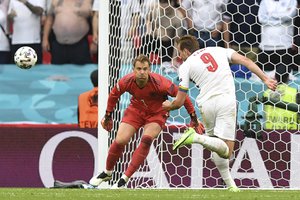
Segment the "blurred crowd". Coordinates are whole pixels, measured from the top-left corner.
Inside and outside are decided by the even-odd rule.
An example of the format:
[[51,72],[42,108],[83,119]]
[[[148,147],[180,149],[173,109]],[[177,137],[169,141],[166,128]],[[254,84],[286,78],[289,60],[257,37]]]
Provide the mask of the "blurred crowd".
[[[180,60],[175,49],[177,38],[185,34],[191,34],[198,38],[200,47],[219,46],[232,48],[247,56],[259,65],[263,70],[268,71],[274,70],[278,64],[284,64],[288,71],[297,70],[300,60],[298,55],[299,37],[299,0],[171,0],[116,0],[110,2],[112,9],[119,9],[120,17],[120,29],[119,34],[121,42],[117,43],[121,46],[122,55],[127,54],[132,57],[142,53],[150,57],[154,62],[158,62],[165,71],[175,71],[180,64]],[[13,63],[14,52],[21,46],[30,46],[36,50],[38,57],[38,63],[49,64],[76,64],[81,65],[98,62],[97,54],[98,46],[98,24],[99,0],[0,0],[0,63]],[[131,56],[128,49],[134,49]]]
[[181,36],[187,34],[194,35],[199,40],[200,47],[219,46],[227,48],[232,48],[254,61],[265,71],[274,71],[277,65],[282,64],[286,67],[286,71],[298,71],[298,67],[300,60],[298,55],[299,39],[299,0],[213,0],[209,1],[205,0],[139,0],[125,1],[121,1],[121,24],[122,28],[120,38],[122,38],[121,45],[123,49],[123,56],[128,54],[129,47],[134,46],[135,50],[132,57],[142,53],[149,56],[154,63],[158,63],[167,72],[175,72],[181,62],[175,51],[176,39]]
[[14,52],[21,46],[29,46],[36,50],[38,58],[38,64],[73,64],[82,65],[92,63],[97,63],[97,39],[93,34],[93,20],[95,13],[94,8],[98,9],[97,1],[89,0],[4,0],[0,0],[0,23],[1,27],[0,34],[0,63],[5,64],[13,63]]
[[[110,45],[110,63],[117,71],[121,66],[121,60],[127,64],[131,62],[136,55],[143,54],[149,57],[153,64],[159,64],[165,73],[176,73],[179,66],[182,62],[176,51],[176,42],[179,37],[188,34],[193,35],[197,38],[201,48],[212,46],[219,46],[233,49],[254,61],[263,71],[273,73],[274,77],[289,74],[288,79],[293,78],[292,71],[298,71],[300,61],[299,50],[300,40],[299,29],[300,25],[299,10],[300,0],[111,0],[110,5],[110,25],[109,29],[111,33],[109,37]],[[37,52],[38,64],[73,64],[82,66],[92,63],[98,63],[98,37],[98,32],[99,16],[100,0],[0,0],[0,64],[14,64],[14,54],[20,46],[30,46]],[[234,76],[248,78],[247,69],[242,66],[232,66]]]

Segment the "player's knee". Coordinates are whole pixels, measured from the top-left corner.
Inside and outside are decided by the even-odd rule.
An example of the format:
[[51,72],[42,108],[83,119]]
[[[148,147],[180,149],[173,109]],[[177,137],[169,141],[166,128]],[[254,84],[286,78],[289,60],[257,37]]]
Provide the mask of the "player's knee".
[[115,141],[118,145],[125,146],[129,143],[125,140],[121,139],[116,139]]
[[126,144],[120,143],[117,141],[115,139],[110,147],[110,148],[114,149],[112,148],[118,149],[122,149],[123,150],[125,148]]
[[153,139],[152,137],[147,135],[143,135],[141,139],[141,144],[149,147],[151,146]]
[[126,145],[130,142],[131,138],[130,135],[122,134],[117,134],[116,138],[115,139],[116,142],[121,145]]
[[228,150],[227,149],[225,153],[220,153],[219,156],[224,159],[229,159],[231,154],[230,155],[230,150],[227,146]]
[[213,152],[212,155],[212,159],[215,164],[215,165],[220,167],[221,166],[227,166],[228,160],[228,158],[224,158],[219,156],[217,153]]
[[230,157],[230,155],[228,154],[226,155],[222,155],[222,158],[227,159],[231,158]]

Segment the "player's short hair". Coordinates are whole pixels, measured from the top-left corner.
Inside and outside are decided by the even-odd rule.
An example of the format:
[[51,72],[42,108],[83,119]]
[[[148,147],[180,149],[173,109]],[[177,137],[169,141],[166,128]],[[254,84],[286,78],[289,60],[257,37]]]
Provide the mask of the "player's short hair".
[[137,61],[138,63],[138,61],[142,63],[147,62],[149,66],[150,67],[151,67],[151,63],[149,58],[146,56],[142,54],[141,54],[135,58],[133,62],[133,66],[134,68]]
[[183,36],[177,40],[177,45],[180,50],[186,49],[192,53],[193,53],[199,49],[199,44],[196,38],[196,37],[189,35],[185,35]]

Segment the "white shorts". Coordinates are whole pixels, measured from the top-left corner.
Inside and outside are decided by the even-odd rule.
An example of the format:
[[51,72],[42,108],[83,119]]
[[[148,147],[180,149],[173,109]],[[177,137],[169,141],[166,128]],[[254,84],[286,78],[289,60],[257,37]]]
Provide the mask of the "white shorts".
[[222,139],[234,141],[236,137],[236,100],[234,96],[227,94],[223,94],[221,95],[217,95],[212,97],[205,101],[202,105],[198,105],[200,110],[205,128],[206,134],[210,136],[216,136]]

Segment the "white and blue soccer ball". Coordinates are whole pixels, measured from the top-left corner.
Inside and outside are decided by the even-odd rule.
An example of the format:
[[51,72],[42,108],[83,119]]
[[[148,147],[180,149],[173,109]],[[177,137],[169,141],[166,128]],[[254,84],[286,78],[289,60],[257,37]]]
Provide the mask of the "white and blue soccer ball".
[[29,69],[35,65],[37,61],[37,55],[34,49],[30,47],[26,46],[22,46],[24,47],[20,47],[15,53],[14,58],[15,63],[19,68],[24,69]]

